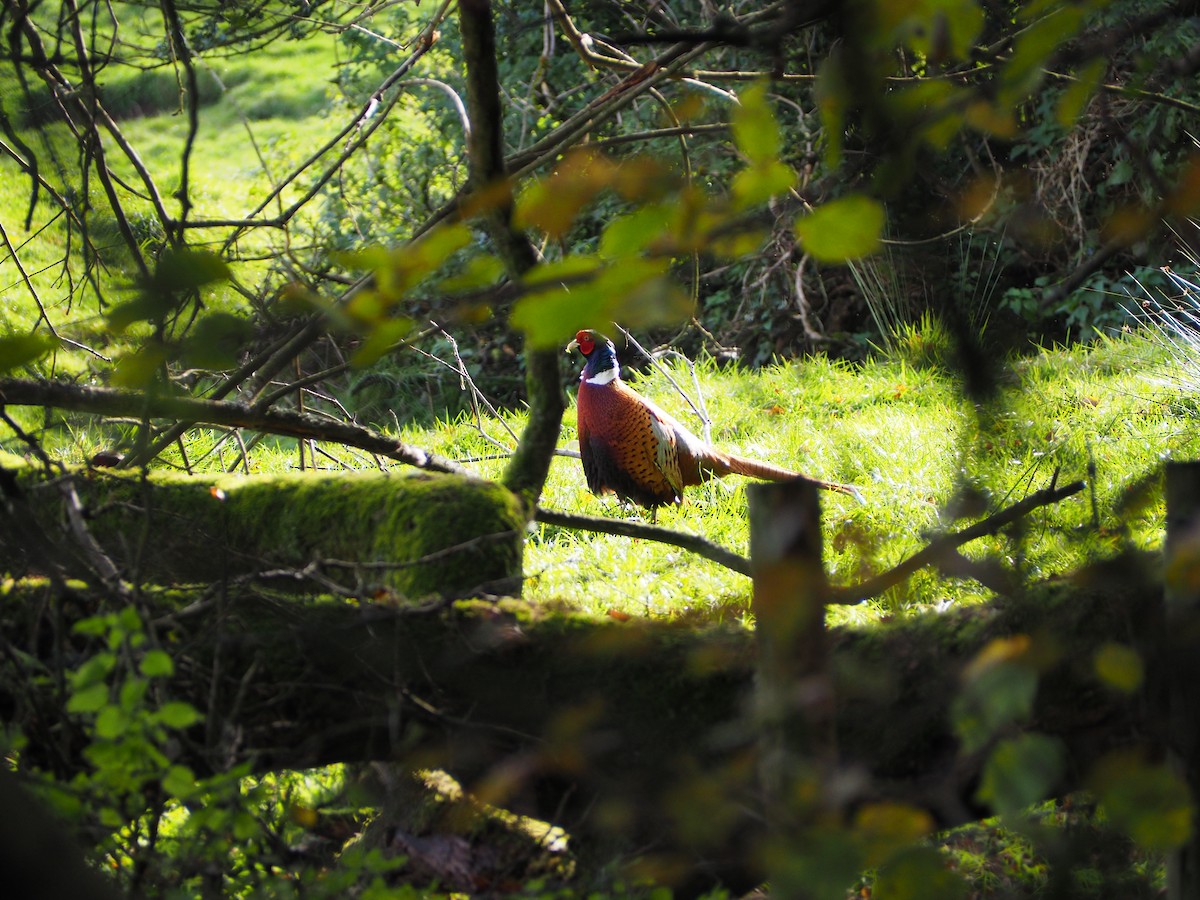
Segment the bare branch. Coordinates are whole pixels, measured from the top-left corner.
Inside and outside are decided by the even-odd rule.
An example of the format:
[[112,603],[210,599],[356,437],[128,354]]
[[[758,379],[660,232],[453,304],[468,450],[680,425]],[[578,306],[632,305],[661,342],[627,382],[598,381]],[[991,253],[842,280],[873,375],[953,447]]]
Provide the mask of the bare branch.
[[572,529],[648,540],[679,547],[748,577],[751,573],[749,560],[701,536],[673,530],[665,527],[626,520],[564,513],[540,507],[535,511],[534,520],[541,523]]
[[834,588],[830,603],[851,605],[864,602],[899,584],[918,570],[929,565],[937,565],[952,558],[958,547],[981,537],[994,534],[1038,508],[1058,502],[1083,490],[1086,482],[1076,481],[1058,489],[1053,478],[1051,484],[987,518],[964,529],[935,539],[924,548],[898,565],[858,585]]
[[173,396],[158,396],[70,384],[65,382],[0,379],[0,404],[50,406],[106,416],[126,416],[176,419],[189,424],[206,424],[248,429],[304,439],[313,439],[352,446],[426,470],[466,475],[470,472],[453,461],[414,447],[370,429],[344,422],[329,421],[313,415],[275,410],[259,410],[240,404]]

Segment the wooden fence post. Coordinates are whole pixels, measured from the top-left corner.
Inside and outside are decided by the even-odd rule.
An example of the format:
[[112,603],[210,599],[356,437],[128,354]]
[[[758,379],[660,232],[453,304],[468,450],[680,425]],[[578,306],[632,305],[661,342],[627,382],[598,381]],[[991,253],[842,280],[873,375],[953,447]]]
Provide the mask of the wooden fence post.
[[760,777],[768,819],[777,825],[789,813],[783,800],[801,755],[817,765],[832,764],[835,751],[832,684],[828,671],[824,617],[829,585],[823,567],[818,493],[815,484],[799,479],[792,482],[751,485],[748,490],[753,601],[758,649],[756,704],[760,730]]
[[1174,463],[1166,467],[1165,618],[1165,644],[1168,714],[1166,739],[1168,759],[1187,783],[1193,808],[1192,831],[1186,843],[1167,859],[1168,900],[1195,900],[1200,897],[1200,826],[1194,808],[1200,793],[1200,672],[1200,462]]

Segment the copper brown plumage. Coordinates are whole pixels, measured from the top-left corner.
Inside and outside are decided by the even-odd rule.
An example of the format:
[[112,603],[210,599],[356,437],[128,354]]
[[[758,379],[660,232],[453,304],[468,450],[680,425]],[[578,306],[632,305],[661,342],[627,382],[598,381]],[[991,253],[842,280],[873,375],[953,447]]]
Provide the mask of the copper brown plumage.
[[[580,453],[588,486],[596,495],[608,492],[651,509],[682,501],[683,488],[732,473],[773,481],[786,481],[807,476],[764,462],[735,456],[711,447],[651,401],[641,396],[621,380],[614,346],[606,337],[590,330],[580,330],[566,350],[579,349],[586,361],[580,380],[577,404],[577,423]],[[809,478],[822,488],[859,496],[853,487]]]

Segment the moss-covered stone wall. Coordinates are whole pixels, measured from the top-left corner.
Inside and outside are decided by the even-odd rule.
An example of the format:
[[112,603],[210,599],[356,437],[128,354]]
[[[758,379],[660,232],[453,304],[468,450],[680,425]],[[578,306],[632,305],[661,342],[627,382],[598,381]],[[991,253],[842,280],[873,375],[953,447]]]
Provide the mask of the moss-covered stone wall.
[[[433,594],[464,596],[479,592],[520,593],[525,522],[518,499],[497,483],[452,475],[363,473],[301,474],[220,477],[157,473],[144,480],[139,474],[90,471],[73,478],[92,533],[128,578],[168,583],[207,582],[268,570],[299,569],[320,560],[322,573],[345,586],[370,590],[375,586],[412,598]],[[48,531],[66,534],[60,493],[26,469],[34,509]]]

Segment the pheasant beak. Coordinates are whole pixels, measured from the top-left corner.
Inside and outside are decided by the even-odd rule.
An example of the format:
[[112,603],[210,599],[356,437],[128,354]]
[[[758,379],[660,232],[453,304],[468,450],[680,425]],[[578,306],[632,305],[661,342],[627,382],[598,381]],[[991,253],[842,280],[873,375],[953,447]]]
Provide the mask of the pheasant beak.
[[579,345],[578,341],[573,339],[568,344],[564,349],[564,352],[570,352],[579,349]]

